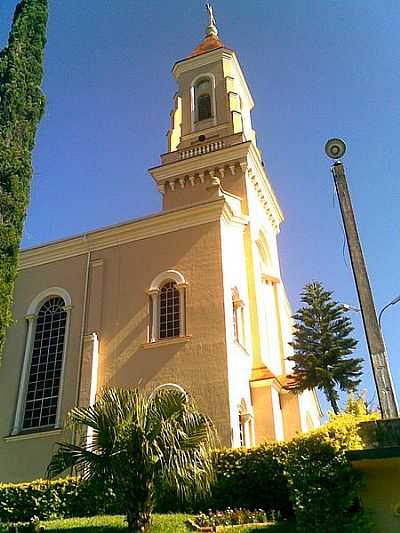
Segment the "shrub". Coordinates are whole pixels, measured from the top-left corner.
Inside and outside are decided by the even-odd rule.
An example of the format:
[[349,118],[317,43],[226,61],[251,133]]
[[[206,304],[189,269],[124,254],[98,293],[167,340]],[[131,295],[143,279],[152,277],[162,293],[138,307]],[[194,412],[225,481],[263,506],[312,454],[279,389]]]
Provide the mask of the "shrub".
[[290,516],[292,512],[287,483],[283,471],[283,448],[281,444],[275,443],[267,443],[255,448],[247,449],[224,449],[215,453],[215,459],[217,479],[209,506],[214,509],[224,509],[228,507],[241,507],[249,509],[264,509],[268,511],[278,510],[285,516]]
[[376,414],[357,417],[344,413],[332,417],[330,421],[319,429],[297,436],[286,444],[286,454],[284,474],[287,480],[291,500],[295,513],[298,532],[316,533],[322,531],[326,533],[364,533],[370,530],[368,522],[360,506],[358,495],[362,482],[360,474],[353,470],[345,455],[346,449],[359,449],[365,447],[362,430],[359,423],[376,418]]
[[34,515],[43,520],[59,517],[91,516],[104,513],[116,513],[121,512],[118,506],[118,501],[110,489],[72,477],[50,481],[40,479],[29,483],[7,484],[0,484],[0,522],[23,521],[29,521]]
[[296,518],[297,527],[300,532],[315,533],[322,531],[326,533],[345,532],[353,533],[357,531],[354,527],[354,522],[358,517],[359,511],[355,506],[358,491],[360,487],[360,478],[357,472],[353,471],[343,452],[338,452],[321,432],[294,439],[287,447],[287,458],[285,468],[285,473]]
[[28,522],[17,522],[9,524],[8,529],[8,533],[39,533],[45,529],[40,525],[40,519],[36,516],[31,518]]
[[[210,498],[183,506],[169,490],[158,488],[158,512],[234,508],[263,509],[269,514],[276,510],[284,517],[295,514],[300,532],[315,533],[351,532],[356,533],[369,531],[357,500],[357,494],[361,484],[360,476],[352,469],[345,455],[345,450],[363,448],[370,437],[364,423],[360,429],[360,422],[377,419],[376,415],[355,416],[345,413],[333,417],[321,428],[297,436],[287,443],[267,443],[251,449],[224,449],[213,452],[216,471],[216,483]],[[98,514],[122,514],[120,500],[111,488],[72,477],[53,481],[38,480],[32,483],[10,484],[0,484],[0,521],[26,521],[36,514],[41,519],[60,517],[90,516]]]

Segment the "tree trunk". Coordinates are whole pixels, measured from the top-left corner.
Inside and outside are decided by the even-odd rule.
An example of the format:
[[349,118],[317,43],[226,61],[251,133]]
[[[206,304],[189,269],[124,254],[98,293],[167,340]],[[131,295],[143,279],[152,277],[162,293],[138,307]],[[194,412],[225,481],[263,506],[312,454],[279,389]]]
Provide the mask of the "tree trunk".
[[150,531],[151,521],[151,517],[154,507],[154,490],[153,483],[148,483],[139,490],[135,490],[130,492],[129,496],[127,496],[127,516],[128,530],[132,533],[147,533]]
[[330,403],[335,415],[339,414],[340,410],[337,402],[335,396],[334,390],[331,388],[326,388],[325,391],[327,398]]

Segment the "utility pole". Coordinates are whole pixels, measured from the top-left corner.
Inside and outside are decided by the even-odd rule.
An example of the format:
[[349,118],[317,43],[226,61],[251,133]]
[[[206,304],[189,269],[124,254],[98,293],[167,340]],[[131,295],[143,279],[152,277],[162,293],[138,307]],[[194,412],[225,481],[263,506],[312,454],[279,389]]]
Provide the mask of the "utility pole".
[[370,357],[382,415],[383,419],[398,417],[399,412],[382,333],[379,326],[368,276],[348,187],[344,166],[338,159],[344,154],[346,147],[343,141],[339,139],[332,139],[327,142],[325,149],[328,156],[336,160],[331,168],[340,205],[355,282],[357,290]]

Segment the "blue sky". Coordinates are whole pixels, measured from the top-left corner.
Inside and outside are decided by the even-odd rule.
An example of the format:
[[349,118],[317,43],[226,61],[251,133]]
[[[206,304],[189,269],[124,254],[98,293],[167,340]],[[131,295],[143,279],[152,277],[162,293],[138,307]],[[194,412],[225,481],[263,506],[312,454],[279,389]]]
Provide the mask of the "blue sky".
[[[400,249],[399,231],[400,115],[400,3],[396,0],[247,0],[217,0],[213,3],[222,41],[237,53],[256,102],[253,121],[270,177],[286,218],[279,236],[282,274],[293,309],[297,308],[302,287],[311,280],[320,280],[325,287],[335,291],[336,300],[358,305],[348,254],[343,251],[343,233],[329,165],[323,149],[327,137],[342,136],[348,145],[345,163],[377,309],[400,293],[399,265]],[[40,125],[34,157],[32,195],[23,244],[27,247],[155,212],[160,209],[160,197],[146,169],[158,164],[160,154],[166,151],[166,134],[175,86],[170,70],[176,60],[184,58],[201,40],[207,20],[203,1],[51,0],[44,87],[47,98],[46,113]],[[383,318],[383,327],[395,382],[400,394],[400,305],[388,309]],[[372,398],[374,389],[360,317],[354,313],[355,336],[360,340],[357,353],[366,357],[364,385]],[[16,0],[0,1],[0,47],[5,45]]]

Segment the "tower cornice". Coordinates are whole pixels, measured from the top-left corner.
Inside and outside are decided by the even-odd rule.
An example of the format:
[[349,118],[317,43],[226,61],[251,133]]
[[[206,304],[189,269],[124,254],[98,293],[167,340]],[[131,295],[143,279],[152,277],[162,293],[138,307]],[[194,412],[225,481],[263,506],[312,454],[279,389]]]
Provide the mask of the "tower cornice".
[[284,218],[280,206],[261,161],[258,150],[252,141],[246,141],[217,151],[204,154],[154,167],[148,170],[162,193],[173,193],[187,187],[191,187],[198,181],[204,182],[206,178],[216,174],[223,175],[227,169],[234,173],[236,168],[240,168],[248,174],[248,186],[254,188],[266,213],[277,233]]

